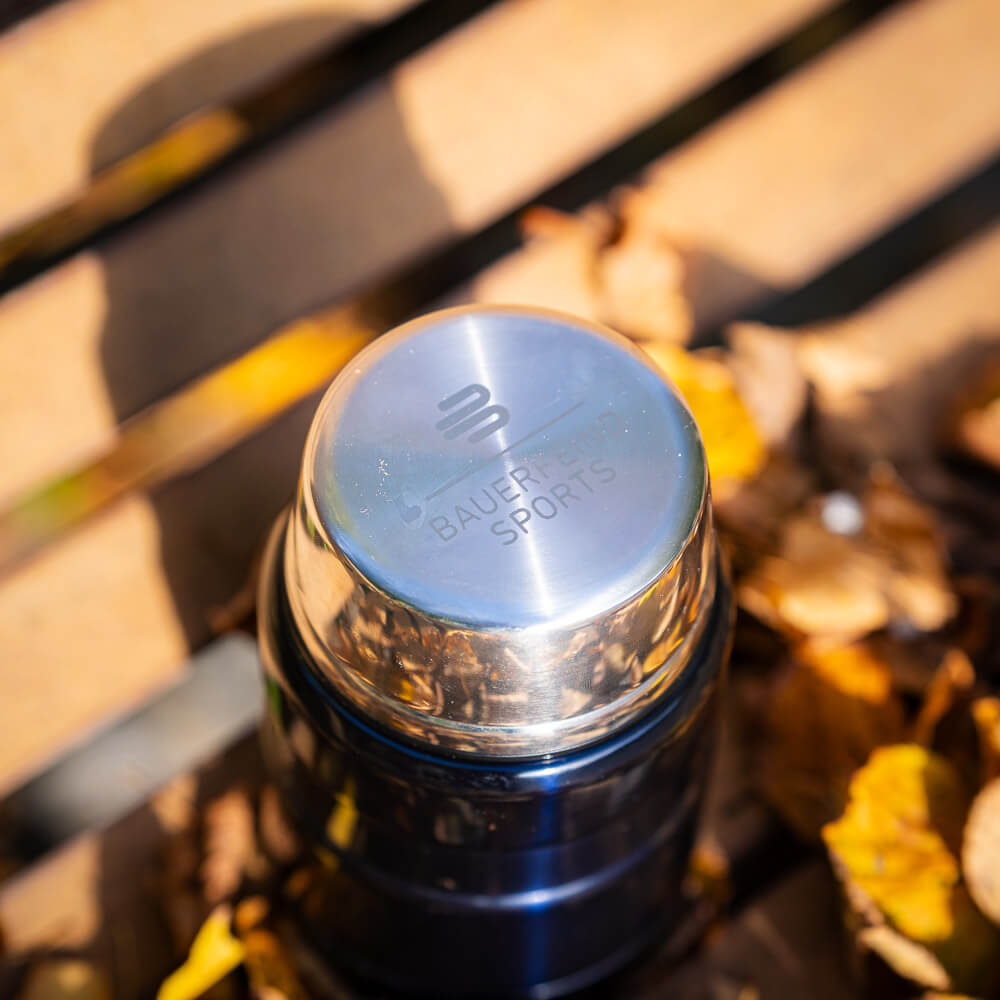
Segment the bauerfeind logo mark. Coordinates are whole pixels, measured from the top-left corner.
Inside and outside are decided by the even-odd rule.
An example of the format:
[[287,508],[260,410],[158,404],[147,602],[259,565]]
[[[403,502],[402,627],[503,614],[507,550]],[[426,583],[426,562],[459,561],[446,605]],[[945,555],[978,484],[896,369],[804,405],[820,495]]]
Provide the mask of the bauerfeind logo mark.
[[[510,414],[505,407],[496,404],[488,405],[492,394],[484,385],[473,383],[448,396],[438,404],[438,409],[447,413],[435,426],[442,432],[447,440],[453,440],[468,431],[473,431],[469,436],[470,443],[476,443],[498,431],[509,422]],[[407,503],[400,491],[389,498],[405,524],[414,524],[423,512],[421,505]]]
[[438,404],[438,409],[449,414],[435,424],[437,429],[443,432],[446,440],[452,440],[482,424],[470,434],[468,440],[472,443],[476,443],[497,432],[509,423],[510,413],[505,407],[496,404],[488,405],[491,397],[490,391],[481,384],[473,383],[448,396]]

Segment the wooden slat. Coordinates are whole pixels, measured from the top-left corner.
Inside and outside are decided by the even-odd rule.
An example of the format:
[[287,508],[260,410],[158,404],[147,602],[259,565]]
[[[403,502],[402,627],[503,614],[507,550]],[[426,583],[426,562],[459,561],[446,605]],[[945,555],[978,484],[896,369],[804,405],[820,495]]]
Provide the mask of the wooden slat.
[[[527,0],[497,7],[410,60],[391,76],[225,178],[122,235],[102,252],[85,253],[0,301],[0,459],[7,496],[107,443],[118,421],[218,362],[247,348],[280,323],[436,243],[486,222],[621,138],[749,53],[823,7],[827,0],[755,0],[735,6],[725,0],[671,6],[648,0],[609,5],[600,0]],[[179,623],[192,644],[205,639],[205,605],[224,600],[238,585],[265,525],[291,490],[309,402],[194,480],[178,482],[157,496],[155,508],[128,505],[136,524],[159,518],[172,597],[150,545],[135,545],[116,511],[102,526],[115,539],[73,538],[5,583],[0,598],[0,645],[16,652],[5,680],[11,716],[19,720],[0,747],[0,786],[39,755],[180,669]],[[94,670],[128,673],[122,684],[95,687],[85,696],[54,683],[43,699],[32,691],[35,677],[87,676]],[[123,616],[112,592],[91,582],[96,557],[117,589],[135,595],[136,615]],[[87,636],[83,644],[65,641],[73,631]]]
[[[690,288],[699,327],[728,321],[745,308],[809,280],[1000,151],[1000,6],[990,0],[922,0],[899,8],[702,133],[656,165],[644,176],[646,222],[660,228],[691,254]],[[486,270],[465,295],[481,301],[515,301],[554,305],[593,315],[598,311],[593,292],[573,247],[541,243]]]
[[414,0],[215,0],[211,4],[182,0],[165,4],[150,0],[64,0],[0,37],[0,233],[77,195],[95,170],[133,150],[194,108],[230,97],[323,46],[401,11]]
[[[117,240],[104,253],[83,255],[0,301],[0,384],[5,412],[15,416],[0,432],[0,463],[6,471],[1,489],[6,497],[100,446],[117,421],[248,346],[278,325],[443,240],[481,226],[624,136],[744,55],[826,4],[828,0],[755,0],[735,8],[725,0],[682,6],[635,0],[616,10],[599,0],[529,0],[491,11],[398,68],[392,77],[227,178]],[[35,429],[29,445],[9,425],[23,421]]]

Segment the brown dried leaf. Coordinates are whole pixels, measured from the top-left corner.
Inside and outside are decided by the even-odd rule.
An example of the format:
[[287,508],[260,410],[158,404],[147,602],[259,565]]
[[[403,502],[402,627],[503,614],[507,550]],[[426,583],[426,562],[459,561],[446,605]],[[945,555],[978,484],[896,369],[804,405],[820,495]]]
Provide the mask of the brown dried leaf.
[[842,814],[851,778],[877,746],[898,741],[903,733],[903,709],[892,689],[891,670],[863,643],[846,646],[807,642],[800,645],[794,658],[777,680],[771,701],[762,771],[763,790],[771,802],[803,838],[817,838],[824,824]]
[[[867,927],[887,927],[909,941],[910,948],[884,932],[861,934],[901,974],[920,978],[921,985],[939,989],[988,990],[997,980],[996,956],[1000,953],[1000,938],[975,907],[961,881],[957,858],[967,802],[957,772],[948,760],[912,743],[877,749],[851,781],[848,806],[841,818],[823,828],[823,837],[852,908]],[[947,983],[934,970],[943,969]],[[917,960],[918,948],[927,953]]]
[[951,981],[949,974],[940,961],[928,948],[906,937],[886,924],[880,924],[861,929],[858,934],[858,943],[878,954],[900,975],[921,985],[939,989],[947,989]]
[[1000,361],[996,361],[982,372],[972,385],[964,387],[961,400],[951,424],[951,438],[954,445],[965,454],[1000,471]]
[[220,902],[236,892],[256,855],[256,842],[253,810],[246,790],[237,788],[227,792],[206,807],[204,815],[204,860],[200,869],[204,898],[211,903]]
[[598,254],[595,271],[600,315],[603,320],[622,332],[637,339],[669,342],[679,344],[688,342],[693,332],[693,315],[685,286],[687,269],[685,259],[653,210],[647,190],[643,188],[631,188],[621,194],[617,207],[620,229],[617,239],[604,245]]
[[971,713],[978,734],[983,784],[1000,776],[1000,698],[992,697],[984,697],[972,702]]
[[789,443],[805,412],[808,398],[808,384],[799,362],[794,333],[754,323],[738,323],[727,328],[725,337],[730,349],[727,360],[740,394],[753,416],[755,424],[770,447],[783,446]]
[[834,534],[825,527],[815,510],[789,518],[785,525],[777,554],[766,558],[737,587],[738,601],[746,610],[776,628],[793,634],[835,637],[847,642],[883,627],[890,621],[890,608],[884,592],[885,568],[876,554],[856,538]]
[[622,239],[601,251],[597,260],[600,314],[605,322],[629,336],[643,340],[660,340],[679,344],[688,343],[694,330],[691,307],[684,289],[685,271],[684,259],[664,235],[652,232],[628,233]]
[[111,1000],[111,990],[106,976],[92,963],[82,959],[68,958],[43,960],[32,968],[18,996],[18,1000]]
[[954,615],[958,603],[944,571],[944,554],[931,513],[907,495],[889,471],[878,472],[861,503],[862,518],[846,533],[828,517],[829,504],[818,498],[805,512],[787,519],[776,553],[760,562],[741,582],[736,592],[741,606],[774,627],[795,634],[837,637],[844,641],[864,636],[889,624],[925,631],[938,629]]
[[1000,778],[995,778],[981,790],[976,797],[970,810],[964,834],[962,849],[962,868],[969,891],[978,908],[995,923],[1000,925]]
[[887,595],[893,604],[896,618],[903,617],[920,631],[934,631],[949,621],[957,611],[957,601],[946,575],[946,551],[934,513],[908,493],[890,466],[880,463],[873,468],[870,485],[863,498],[867,535],[892,558],[892,570],[887,581]]
[[936,728],[946,714],[956,706],[967,702],[975,683],[975,672],[966,654],[957,648],[948,651],[926,690],[921,708],[913,725],[913,741],[927,747],[932,747]]

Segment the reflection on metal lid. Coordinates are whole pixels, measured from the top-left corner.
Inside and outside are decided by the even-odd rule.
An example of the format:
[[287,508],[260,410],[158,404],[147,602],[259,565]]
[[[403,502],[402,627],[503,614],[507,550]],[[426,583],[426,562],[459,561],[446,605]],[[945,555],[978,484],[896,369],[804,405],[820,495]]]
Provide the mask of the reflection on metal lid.
[[692,416],[674,391],[639,350],[613,333],[558,314],[503,307],[443,311],[399,328],[363,351],[337,379],[321,403],[306,445],[301,490],[286,538],[285,572],[294,618],[317,667],[340,694],[377,722],[419,741],[461,752],[498,756],[538,755],[585,744],[624,724],[655,700],[685,663],[714,593],[714,554],[704,453]]

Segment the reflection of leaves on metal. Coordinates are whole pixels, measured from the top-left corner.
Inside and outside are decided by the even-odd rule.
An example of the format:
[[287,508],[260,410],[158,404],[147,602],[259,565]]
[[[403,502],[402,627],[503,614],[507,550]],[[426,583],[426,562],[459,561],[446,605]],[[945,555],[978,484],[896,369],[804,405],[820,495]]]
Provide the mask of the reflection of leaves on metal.
[[712,482],[713,497],[723,500],[760,471],[767,457],[765,445],[726,365],[713,357],[692,354],[673,344],[657,342],[641,345],[679,390],[693,413],[704,443]]
[[823,836],[853,912],[863,925],[858,941],[877,952],[900,973],[934,989],[987,990],[993,985],[992,959],[1000,945],[1000,937],[977,910],[961,880],[958,859],[966,810],[966,797],[956,768],[946,759],[912,743],[878,748],[850,782],[849,803],[840,819],[823,827]]
[[982,789],[973,802],[965,829],[962,848],[962,863],[964,876],[972,898],[983,913],[1000,926],[1000,778],[995,778]]
[[808,838],[818,838],[823,824],[839,816],[845,805],[850,778],[877,746],[898,741],[903,733],[903,708],[893,691],[891,670],[867,644],[842,645],[812,641],[801,644],[774,686],[769,712],[762,778],[764,793],[796,831]]
[[230,928],[230,907],[221,906],[213,910],[201,927],[191,946],[187,960],[163,982],[157,994],[157,1000],[194,1000],[240,965],[245,957],[245,946],[232,935]]

